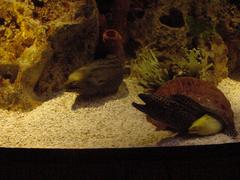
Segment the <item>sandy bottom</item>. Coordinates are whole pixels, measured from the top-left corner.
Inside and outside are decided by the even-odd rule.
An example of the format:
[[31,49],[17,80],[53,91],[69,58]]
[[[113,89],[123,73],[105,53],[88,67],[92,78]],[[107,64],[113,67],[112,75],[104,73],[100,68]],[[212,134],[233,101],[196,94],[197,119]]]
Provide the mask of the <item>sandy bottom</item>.
[[[93,102],[81,102],[76,110],[72,110],[72,107],[78,94],[72,93],[65,93],[58,97],[44,103],[33,111],[24,113],[0,110],[0,146],[5,147],[47,148],[103,148],[126,147],[139,147],[154,146],[163,139],[172,135],[170,131],[155,131],[155,127],[146,120],[146,116],[131,106],[132,101],[139,102],[137,94],[143,90],[131,79],[127,79],[121,86],[117,94],[101,99],[97,99]],[[224,93],[230,101],[235,115],[235,123],[238,131],[240,131],[240,110],[239,106],[240,92],[240,82],[227,78],[220,83],[219,87]],[[175,145],[191,145],[228,143],[236,141],[240,141],[240,137],[234,140],[223,134],[218,134],[213,136],[181,140]]]

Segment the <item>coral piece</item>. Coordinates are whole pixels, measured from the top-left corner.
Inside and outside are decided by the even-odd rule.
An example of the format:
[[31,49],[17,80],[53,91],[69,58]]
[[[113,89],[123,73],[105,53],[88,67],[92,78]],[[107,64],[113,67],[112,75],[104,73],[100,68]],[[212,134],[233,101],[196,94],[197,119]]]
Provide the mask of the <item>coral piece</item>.
[[113,28],[119,31],[122,37],[124,44],[127,40],[127,30],[126,32],[127,26],[127,17],[129,9],[130,3],[130,1],[128,0],[114,0],[114,4],[112,10],[112,28]]
[[120,58],[122,59],[124,56],[123,41],[122,37],[119,32],[113,29],[107,29],[103,34],[103,38],[104,46],[108,55],[109,54],[115,55]]
[[[123,42],[125,43],[127,40],[127,30],[126,32],[127,26],[127,19],[129,7],[129,0],[97,0],[98,7],[101,15],[100,16],[100,26],[106,28],[102,30],[104,31],[107,29],[114,29],[118,31],[122,37]],[[102,20],[105,19],[104,21]]]
[[101,58],[105,56],[110,53],[110,54],[114,54],[119,56],[123,56],[125,53],[124,54],[124,49],[123,47],[127,40],[127,17],[129,6],[129,0],[119,0],[107,1],[97,0],[98,7],[100,12],[99,18],[100,30],[100,37],[98,45],[95,56],[97,58]]
[[41,103],[42,100],[50,97],[55,93],[60,91],[69,74],[74,70],[83,65],[92,61],[98,38],[98,11],[94,0],[85,1],[49,0],[40,1],[36,0],[16,1],[5,1],[0,1],[0,57],[0,74],[4,85],[0,87],[0,106],[4,108],[17,109],[30,109]]
[[99,35],[100,33],[99,37],[101,41],[102,40],[102,36],[104,32],[107,28],[107,20],[105,16],[101,14],[99,14]]

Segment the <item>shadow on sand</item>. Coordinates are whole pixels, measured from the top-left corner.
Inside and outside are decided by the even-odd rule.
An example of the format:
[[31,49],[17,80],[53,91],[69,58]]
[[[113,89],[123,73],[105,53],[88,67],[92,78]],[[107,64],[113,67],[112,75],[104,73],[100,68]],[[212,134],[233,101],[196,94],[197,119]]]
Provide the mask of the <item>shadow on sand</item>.
[[234,72],[229,75],[229,79],[230,77],[231,79],[236,81],[240,81],[240,70],[238,67],[238,69],[234,71]]
[[82,96],[77,96],[77,97],[73,105],[72,106],[72,110],[77,110],[79,108],[94,107],[98,107],[103,105],[109,101],[115,100],[127,97],[129,93],[127,86],[125,82],[123,82],[120,86],[118,91],[114,94],[106,96],[95,96],[86,98],[80,97]]

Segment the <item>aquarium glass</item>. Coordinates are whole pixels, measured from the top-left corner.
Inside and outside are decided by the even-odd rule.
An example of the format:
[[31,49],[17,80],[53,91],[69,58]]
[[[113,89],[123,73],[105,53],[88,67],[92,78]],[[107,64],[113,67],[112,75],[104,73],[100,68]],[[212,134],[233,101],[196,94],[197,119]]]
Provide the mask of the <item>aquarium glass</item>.
[[240,141],[238,134],[240,126],[240,0],[101,0],[0,0],[0,147],[43,148],[74,148],[79,149],[102,148],[149,147],[219,144],[236,142]]

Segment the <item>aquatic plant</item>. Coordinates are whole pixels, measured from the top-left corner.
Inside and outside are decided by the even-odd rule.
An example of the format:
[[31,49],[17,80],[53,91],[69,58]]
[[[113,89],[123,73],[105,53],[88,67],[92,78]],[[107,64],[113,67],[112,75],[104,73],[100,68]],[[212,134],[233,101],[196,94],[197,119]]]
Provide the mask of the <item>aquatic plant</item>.
[[183,49],[185,57],[181,60],[173,60],[173,64],[175,64],[180,68],[182,73],[180,74],[175,74],[175,76],[187,76],[196,77],[200,79],[207,80],[208,80],[208,72],[211,67],[213,67],[213,63],[209,63],[208,60],[209,55],[205,50],[201,49],[196,49],[194,48],[190,50],[186,49]]
[[149,47],[144,47],[138,51],[136,59],[134,59],[131,65],[132,74],[131,75],[137,78],[139,82],[139,84],[149,90],[154,89],[155,89],[160,86],[169,79],[169,77],[167,69],[161,67],[156,55],[156,54],[153,49],[147,48]]
[[137,54],[137,58],[133,60],[131,67],[132,71],[132,75],[138,79],[140,85],[149,90],[153,90],[157,88],[163,84],[167,81],[175,78],[181,76],[189,76],[194,77],[205,80],[208,80],[209,76],[209,71],[213,64],[208,62],[208,54],[204,50],[196,49],[189,50],[187,49],[183,49],[184,53],[184,57],[181,59],[172,59],[160,62],[157,55],[158,52],[152,49],[145,47],[140,50]]
[[106,49],[106,53],[109,54],[115,55],[120,58],[122,58],[124,56],[123,39],[121,35],[117,30],[113,29],[106,29],[103,34],[103,41],[105,49]]

